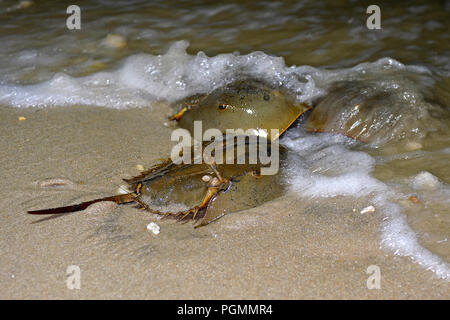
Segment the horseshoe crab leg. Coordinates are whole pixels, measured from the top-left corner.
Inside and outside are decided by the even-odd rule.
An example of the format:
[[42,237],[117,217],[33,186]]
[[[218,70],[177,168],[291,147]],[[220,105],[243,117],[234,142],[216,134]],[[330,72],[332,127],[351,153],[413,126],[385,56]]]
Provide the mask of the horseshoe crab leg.
[[184,113],[191,109],[190,105],[185,107],[183,107],[180,111],[173,115],[169,117],[170,122],[171,121],[176,120],[174,121],[178,121],[183,117]]

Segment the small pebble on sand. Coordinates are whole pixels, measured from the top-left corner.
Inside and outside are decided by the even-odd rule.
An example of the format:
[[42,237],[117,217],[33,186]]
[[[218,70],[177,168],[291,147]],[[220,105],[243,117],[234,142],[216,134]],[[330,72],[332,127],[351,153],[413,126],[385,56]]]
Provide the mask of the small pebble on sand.
[[18,118],[19,121],[23,121],[27,119],[25,118],[27,117],[21,116]]
[[110,48],[114,48],[119,49],[123,48],[127,46],[127,42],[125,37],[121,35],[117,34],[108,34],[106,38],[104,39],[103,44]]
[[375,212],[375,207],[373,206],[370,206],[366,207],[360,211],[360,214],[372,213]]
[[145,171],[145,169],[143,165],[139,164],[137,166],[136,164],[136,169],[140,171]]
[[18,8],[23,9],[29,8],[30,7],[34,4],[33,1],[27,0],[23,0],[25,1],[20,1],[19,6],[18,4]]
[[147,230],[152,231],[152,233],[156,235],[160,233],[160,226],[157,224],[153,222],[150,222],[147,226]]
[[164,122],[163,124],[164,126],[169,128],[173,128],[177,127],[177,122],[175,121],[171,121],[169,122]]
[[429,172],[426,171],[422,171],[412,178],[411,183],[410,183],[413,188],[417,190],[418,188],[419,190],[426,189],[434,189],[438,188],[441,184],[438,178]]

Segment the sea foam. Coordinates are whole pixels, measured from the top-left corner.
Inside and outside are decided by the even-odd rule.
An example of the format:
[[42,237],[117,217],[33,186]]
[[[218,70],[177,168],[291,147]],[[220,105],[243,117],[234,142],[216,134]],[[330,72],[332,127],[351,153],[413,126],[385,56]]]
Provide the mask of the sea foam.
[[[123,59],[115,69],[93,73],[83,77],[73,77],[61,72],[53,75],[51,79],[34,84],[1,83],[0,88],[0,104],[16,107],[38,107],[83,105],[107,107],[116,109],[150,106],[153,101],[160,100],[172,102],[197,93],[206,93],[235,80],[249,78],[262,79],[271,85],[282,86],[289,90],[299,101],[310,103],[315,99],[325,94],[327,86],[334,82],[345,79],[363,78],[369,75],[397,72],[409,72],[418,76],[430,74],[426,67],[406,66],[391,58],[384,58],[372,63],[363,63],[352,68],[333,70],[325,70],[307,66],[287,66],[283,58],[269,55],[262,52],[252,52],[244,56],[236,53],[220,54],[210,58],[202,52],[192,56],[185,51],[190,44],[186,41],[176,41],[163,55],[136,54]],[[432,79],[425,77],[429,83]]]

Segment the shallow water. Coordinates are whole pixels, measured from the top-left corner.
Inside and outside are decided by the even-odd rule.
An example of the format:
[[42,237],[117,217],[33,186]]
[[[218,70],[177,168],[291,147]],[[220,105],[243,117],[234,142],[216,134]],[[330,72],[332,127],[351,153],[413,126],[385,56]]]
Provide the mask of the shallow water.
[[[0,40],[0,104],[7,107],[22,108],[71,107],[77,105],[123,109],[140,107],[153,108],[156,101],[174,102],[195,93],[205,93],[237,79],[256,78],[289,90],[298,101],[325,108],[324,114],[331,117],[327,133],[310,134],[304,130],[306,118],[302,120],[284,136],[281,142],[293,151],[291,174],[287,178],[296,197],[322,200],[340,196],[363,197],[373,204],[384,222],[379,233],[380,245],[391,252],[411,258],[440,278],[450,279],[449,203],[450,113],[449,106],[450,72],[449,33],[450,6],[448,1],[406,1],[381,5],[381,30],[368,30],[366,9],[370,2],[352,1],[270,1],[247,4],[235,0],[222,5],[215,2],[169,1],[159,2],[131,1],[108,3],[101,1],[79,1],[82,17],[80,30],[67,30],[65,24],[67,3],[37,2],[26,8],[15,1],[2,1],[0,5]],[[355,124],[353,105],[366,102],[376,111],[362,113],[358,136],[365,143],[338,134],[347,120]],[[108,34],[121,35],[119,43],[112,41]],[[418,199],[418,204],[409,199],[412,195]]]

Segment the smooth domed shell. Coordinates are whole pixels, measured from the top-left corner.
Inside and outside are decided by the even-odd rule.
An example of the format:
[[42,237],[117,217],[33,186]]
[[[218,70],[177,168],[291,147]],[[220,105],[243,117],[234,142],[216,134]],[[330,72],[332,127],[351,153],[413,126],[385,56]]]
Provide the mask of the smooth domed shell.
[[[188,108],[179,118],[179,126],[188,130],[194,135],[194,121],[201,121],[202,127],[202,133],[208,129],[216,129],[225,134],[227,129],[237,130],[241,129],[250,134],[266,136],[272,140],[277,138],[302,114],[310,108],[303,104],[295,103],[294,99],[285,91],[271,88],[261,82],[253,80],[235,81],[224,87],[219,88],[208,94],[201,97],[197,95],[185,100]],[[271,129],[278,129],[278,134],[271,135]]]

